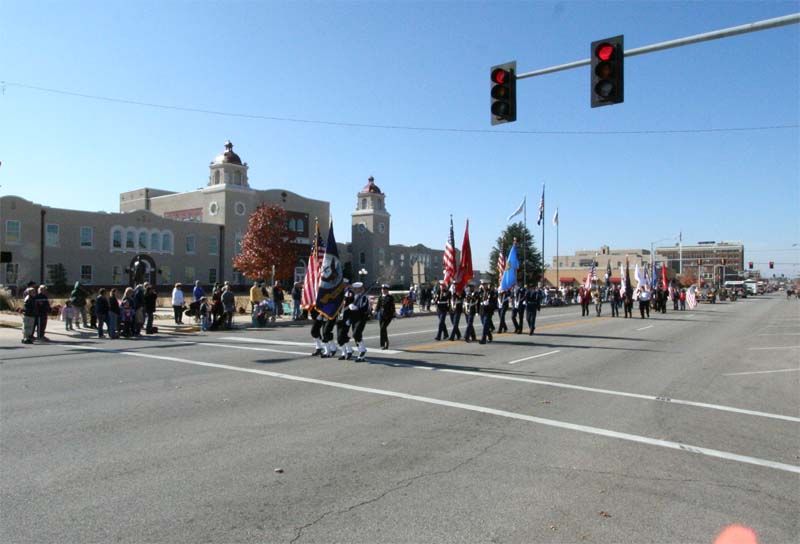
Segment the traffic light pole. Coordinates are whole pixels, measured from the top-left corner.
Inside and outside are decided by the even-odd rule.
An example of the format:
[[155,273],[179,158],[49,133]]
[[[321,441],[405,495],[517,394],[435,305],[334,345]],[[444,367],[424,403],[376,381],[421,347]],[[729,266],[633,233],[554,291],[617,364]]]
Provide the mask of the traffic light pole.
[[[624,57],[630,57],[703,42],[730,37],[742,34],[760,31],[800,23],[800,13],[788,15],[747,24],[676,39],[624,51]],[[516,74],[516,80],[534,77],[571,69],[592,64],[590,59],[582,60],[524,73]]]

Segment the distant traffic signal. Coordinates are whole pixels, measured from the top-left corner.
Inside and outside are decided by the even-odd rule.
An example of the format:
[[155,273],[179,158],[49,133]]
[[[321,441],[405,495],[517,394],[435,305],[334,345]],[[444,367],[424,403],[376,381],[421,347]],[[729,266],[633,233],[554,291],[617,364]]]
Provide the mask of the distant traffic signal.
[[774,269],[774,263],[773,261],[769,261],[769,267],[770,269]]
[[623,45],[624,39],[623,35],[596,41],[591,43],[591,87],[590,92],[592,108],[620,103],[624,101],[624,52]]
[[751,261],[749,262],[748,263],[748,267],[749,269],[753,269],[753,264],[755,264]]
[[491,86],[491,124],[494,125],[516,121],[517,116],[516,99],[516,61],[513,61],[492,67],[490,74]]

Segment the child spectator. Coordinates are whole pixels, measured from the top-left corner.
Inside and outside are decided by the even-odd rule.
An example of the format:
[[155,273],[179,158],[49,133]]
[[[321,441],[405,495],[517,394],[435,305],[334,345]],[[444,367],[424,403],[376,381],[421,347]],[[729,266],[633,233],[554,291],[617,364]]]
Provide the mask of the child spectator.
[[75,316],[76,311],[71,301],[67,301],[61,310],[61,320],[65,322],[65,330],[70,331],[74,330],[73,325],[73,320]]
[[129,299],[125,298],[122,303],[121,310],[122,336],[127,338],[133,335],[134,331],[134,326],[135,312]]
[[200,300],[199,313],[201,328],[202,331],[208,331],[210,327],[210,322],[211,308],[205,296],[201,296]]

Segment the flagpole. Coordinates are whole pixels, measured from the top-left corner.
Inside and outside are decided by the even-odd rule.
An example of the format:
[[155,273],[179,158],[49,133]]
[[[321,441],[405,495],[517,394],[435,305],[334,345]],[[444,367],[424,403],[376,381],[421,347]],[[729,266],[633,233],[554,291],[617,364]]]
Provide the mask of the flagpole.
[[524,228],[522,233],[523,249],[523,286],[527,284],[527,270],[526,247],[526,243],[525,234],[527,230],[527,202],[525,197],[523,209],[524,215]]
[[544,286],[545,263],[545,205],[544,198],[545,200],[545,186],[543,183],[542,202],[542,209],[540,213],[540,217],[542,225],[542,278],[541,276],[542,283]]
[[560,219],[558,216],[558,207],[556,214],[557,222],[556,220],[557,234],[557,242],[556,263],[557,267],[556,284],[556,288],[560,291],[560,273],[559,250],[559,231]]

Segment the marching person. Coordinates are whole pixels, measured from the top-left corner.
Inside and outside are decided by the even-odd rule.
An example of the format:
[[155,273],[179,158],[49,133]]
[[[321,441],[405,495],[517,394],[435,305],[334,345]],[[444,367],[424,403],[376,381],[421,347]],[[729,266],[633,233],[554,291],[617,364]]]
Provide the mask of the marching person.
[[438,341],[449,338],[448,331],[446,325],[446,319],[448,314],[450,298],[450,294],[449,290],[445,288],[444,281],[440,281],[439,287],[433,298],[434,303],[436,306],[437,314],[439,322],[437,335],[435,339]]
[[505,317],[510,304],[510,295],[509,290],[501,290],[498,295],[499,301],[499,325],[497,330],[498,334],[502,333],[507,332],[508,328],[506,322]]
[[582,311],[582,316],[589,316],[589,304],[591,300],[590,291],[584,286],[579,287],[578,296],[579,301]]
[[514,334],[521,334],[524,326],[524,318],[526,289],[521,285],[515,289],[512,310],[512,323],[514,326]]
[[310,333],[315,343],[315,351],[310,355],[315,356],[319,356],[323,354],[323,347],[321,330],[324,323],[324,317],[320,315],[316,308],[312,306],[309,313],[312,320],[312,324]]
[[646,286],[639,290],[638,297],[640,314],[642,319],[644,319],[646,314],[648,319],[650,316],[650,306],[651,294]]
[[465,299],[466,309],[466,313],[465,317],[466,321],[466,329],[464,335],[464,340],[467,342],[471,342],[477,340],[474,325],[474,318],[478,312],[478,308],[480,304],[480,298],[477,292],[475,292],[474,285],[470,283],[468,284]]
[[364,362],[367,349],[363,341],[363,331],[367,321],[370,316],[370,308],[369,299],[362,282],[354,282],[353,287],[355,295],[355,299],[353,303],[350,307],[353,311],[352,324],[353,322],[353,339],[356,343],[359,350],[358,356],[356,358],[356,362]]
[[497,308],[498,302],[497,293],[492,286],[485,285],[482,303],[483,311],[483,325],[482,338],[479,343],[486,344],[488,338],[489,343],[493,341],[492,331],[494,330],[493,315]]
[[539,281],[538,288],[534,288],[530,284],[526,292],[525,307],[526,319],[529,329],[529,335],[533,335],[536,327],[536,319],[538,311],[541,309],[542,295],[541,286],[543,285]]
[[621,301],[621,293],[619,285],[614,285],[611,292],[611,303],[612,317],[619,317],[619,308]]
[[352,324],[351,319],[353,312],[353,304],[355,297],[352,289],[347,289],[344,294],[342,307],[339,313],[336,326],[337,328],[337,344],[342,353],[338,360],[351,360],[353,351],[349,343],[350,339],[348,334]]
[[[337,351],[337,346],[333,339],[333,331],[334,327],[337,323],[336,317],[330,318],[321,315],[324,324],[322,332],[323,352],[321,355],[322,358],[330,358],[335,356]],[[349,284],[349,280],[345,279],[343,281],[345,295],[349,292],[351,292],[351,288]],[[344,307],[343,302],[338,311],[341,312]],[[353,322],[352,317],[351,319],[351,325]]]
[[449,341],[460,340],[461,338],[461,333],[459,329],[459,325],[464,306],[464,300],[465,296],[463,291],[460,293],[456,292],[451,295],[451,320],[453,328],[449,337]]
[[599,286],[595,283],[592,288],[591,293],[591,297],[594,303],[597,317],[601,316],[603,300],[602,302],[602,294]]
[[376,306],[379,316],[380,338],[381,349],[385,350],[389,348],[388,327],[396,313],[394,300],[392,296],[389,292],[389,284],[383,284],[381,294],[378,299]]

